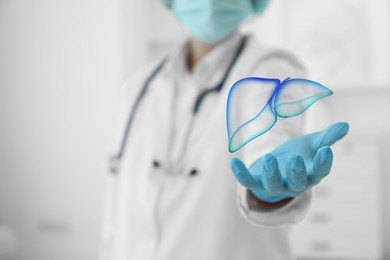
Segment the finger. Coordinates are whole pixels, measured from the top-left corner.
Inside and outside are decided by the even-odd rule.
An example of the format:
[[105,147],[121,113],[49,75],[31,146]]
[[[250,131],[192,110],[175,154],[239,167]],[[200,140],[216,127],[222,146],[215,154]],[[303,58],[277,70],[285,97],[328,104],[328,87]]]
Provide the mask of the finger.
[[326,129],[320,132],[316,133],[314,137],[316,138],[315,143],[314,141],[315,147],[313,148],[318,149],[324,146],[330,146],[334,144],[336,142],[341,139],[346,135],[347,135],[349,128],[349,124],[345,122],[339,122],[330,126]]
[[296,154],[292,154],[288,157],[286,165],[286,180],[288,188],[292,191],[297,192],[303,191],[306,187],[308,180],[306,168],[305,163],[302,156]]
[[317,152],[315,156],[312,164],[308,172],[308,175],[310,179],[313,183],[318,183],[325,177],[329,174],[332,166],[333,158],[333,153],[331,149],[327,146],[323,147],[321,147]]
[[259,185],[259,184],[252,176],[247,168],[241,160],[237,158],[232,158],[231,161],[231,165],[233,173],[238,182],[242,185],[250,189],[256,189]]
[[261,158],[262,169],[261,176],[261,180],[264,187],[268,192],[274,195],[281,193],[283,190],[283,182],[279,168],[277,160],[274,155],[268,154]]

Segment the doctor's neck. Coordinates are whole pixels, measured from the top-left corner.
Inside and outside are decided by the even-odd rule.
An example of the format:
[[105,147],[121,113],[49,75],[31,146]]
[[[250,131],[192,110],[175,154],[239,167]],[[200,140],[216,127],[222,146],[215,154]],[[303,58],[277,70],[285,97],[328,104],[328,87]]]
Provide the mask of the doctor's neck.
[[191,38],[188,44],[187,63],[187,67],[189,72],[193,72],[192,71],[196,63],[209,52],[217,45],[217,43],[213,44],[202,42],[194,38]]

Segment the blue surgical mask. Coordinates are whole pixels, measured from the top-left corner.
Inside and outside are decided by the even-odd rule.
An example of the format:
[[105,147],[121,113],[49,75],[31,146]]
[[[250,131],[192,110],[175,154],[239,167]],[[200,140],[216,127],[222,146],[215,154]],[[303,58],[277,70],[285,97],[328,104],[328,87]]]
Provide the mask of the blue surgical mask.
[[[241,22],[251,15],[259,11],[256,5],[253,0],[170,0],[162,0],[166,6],[170,8],[173,13],[180,21],[192,34],[196,38],[201,41],[208,43],[215,43],[223,39],[237,29]],[[269,0],[260,0],[265,3]],[[261,10],[265,5],[263,3]],[[259,2],[258,0],[254,1]]]

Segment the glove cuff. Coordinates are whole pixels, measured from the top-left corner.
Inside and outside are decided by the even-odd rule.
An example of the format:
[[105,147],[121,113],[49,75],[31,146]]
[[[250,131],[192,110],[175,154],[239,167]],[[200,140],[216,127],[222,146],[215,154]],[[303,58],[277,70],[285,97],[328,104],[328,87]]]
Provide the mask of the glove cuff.
[[253,195],[257,198],[266,202],[271,203],[275,203],[285,199],[289,197],[287,196],[274,196],[266,194],[260,193],[250,190]]

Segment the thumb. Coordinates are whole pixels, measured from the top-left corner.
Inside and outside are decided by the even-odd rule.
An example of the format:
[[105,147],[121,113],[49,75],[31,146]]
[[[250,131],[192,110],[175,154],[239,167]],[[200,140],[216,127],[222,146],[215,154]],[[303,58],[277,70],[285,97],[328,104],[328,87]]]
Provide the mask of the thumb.
[[314,142],[314,147],[316,150],[324,146],[330,146],[337,142],[339,140],[346,136],[349,130],[349,124],[346,122],[339,122],[334,124],[333,124],[324,130],[313,134]]
[[233,173],[238,182],[242,185],[250,189],[252,189],[256,187],[257,183],[255,179],[254,179],[249,171],[245,165],[240,159],[236,158],[232,158],[231,161],[231,165]]

